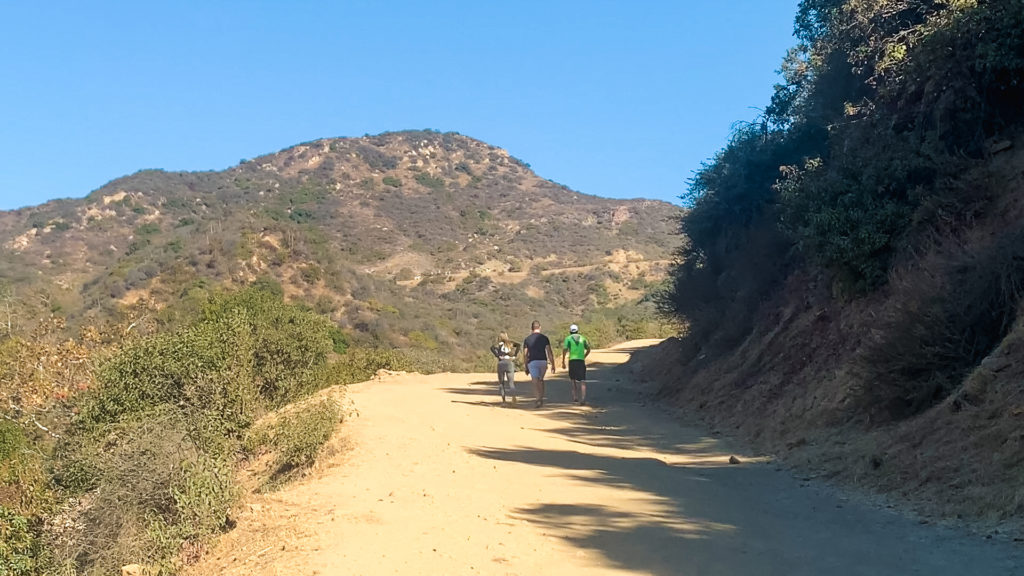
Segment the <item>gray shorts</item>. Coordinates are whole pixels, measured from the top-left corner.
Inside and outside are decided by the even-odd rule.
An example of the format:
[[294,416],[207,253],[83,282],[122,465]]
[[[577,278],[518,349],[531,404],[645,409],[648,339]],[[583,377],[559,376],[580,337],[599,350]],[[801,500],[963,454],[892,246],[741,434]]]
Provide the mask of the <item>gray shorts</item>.
[[531,378],[539,379],[541,380],[545,377],[548,365],[547,360],[535,360],[529,362],[527,368]]

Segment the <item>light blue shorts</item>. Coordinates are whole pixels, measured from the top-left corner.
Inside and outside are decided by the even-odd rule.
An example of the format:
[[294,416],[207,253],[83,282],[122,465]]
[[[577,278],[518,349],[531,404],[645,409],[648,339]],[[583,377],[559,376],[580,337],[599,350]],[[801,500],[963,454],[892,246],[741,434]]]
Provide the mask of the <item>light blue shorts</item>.
[[531,378],[542,379],[545,377],[547,371],[548,363],[546,360],[535,360],[529,362],[527,367]]

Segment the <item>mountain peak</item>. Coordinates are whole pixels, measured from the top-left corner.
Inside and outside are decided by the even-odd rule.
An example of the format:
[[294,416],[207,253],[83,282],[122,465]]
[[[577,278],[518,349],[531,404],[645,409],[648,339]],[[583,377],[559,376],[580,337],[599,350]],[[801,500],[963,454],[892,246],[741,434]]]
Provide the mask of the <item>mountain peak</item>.
[[[578,193],[540,177],[506,151],[460,134],[407,130],[357,138],[327,138],[297,145],[218,172],[169,172],[148,169],[113,181],[81,200],[63,200],[0,215],[0,281],[43,291],[69,315],[80,318],[85,312],[112,314],[118,307],[144,301],[160,306],[176,301],[193,286],[243,285],[268,276],[281,284],[287,297],[314,305],[345,328],[402,344],[402,329],[425,331],[431,322],[446,323],[446,307],[459,318],[464,310],[475,310],[472,326],[497,312],[480,310],[514,303],[517,308],[549,312],[553,317],[628,302],[663,277],[672,250],[678,207],[662,202],[605,199]],[[444,330],[432,329],[440,339],[453,337]],[[488,332],[499,327],[494,319],[485,322]],[[425,303],[450,302],[436,311]]]

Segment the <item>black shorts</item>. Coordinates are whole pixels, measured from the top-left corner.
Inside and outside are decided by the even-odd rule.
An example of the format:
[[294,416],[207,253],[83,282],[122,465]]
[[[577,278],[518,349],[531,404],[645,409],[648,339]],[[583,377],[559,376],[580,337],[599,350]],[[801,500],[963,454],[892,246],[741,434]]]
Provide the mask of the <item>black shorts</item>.
[[586,364],[584,360],[575,359],[569,360],[568,367],[568,372],[570,380],[582,381],[586,381]]

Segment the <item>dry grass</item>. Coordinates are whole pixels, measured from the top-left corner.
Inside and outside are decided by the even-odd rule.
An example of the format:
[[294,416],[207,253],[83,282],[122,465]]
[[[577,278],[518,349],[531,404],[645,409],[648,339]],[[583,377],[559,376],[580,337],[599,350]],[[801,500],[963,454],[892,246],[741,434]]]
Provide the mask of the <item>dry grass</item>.
[[858,411],[868,413],[875,419],[901,419],[916,414],[947,397],[961,382],[970,370],[996,347],[1011,328],[1024,288],[1024,229],[1018,228],[1003,232],[993,239],[979,240],[965,246],[948,241],[917,261],[913,268],[894,275],[892,294],[873,330],[873,336],[857,359],[854,368],[858,376],[857,394]]

